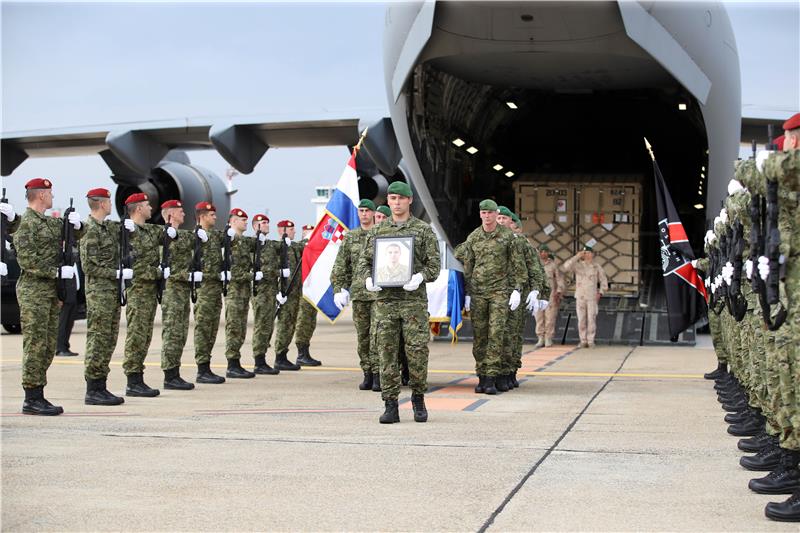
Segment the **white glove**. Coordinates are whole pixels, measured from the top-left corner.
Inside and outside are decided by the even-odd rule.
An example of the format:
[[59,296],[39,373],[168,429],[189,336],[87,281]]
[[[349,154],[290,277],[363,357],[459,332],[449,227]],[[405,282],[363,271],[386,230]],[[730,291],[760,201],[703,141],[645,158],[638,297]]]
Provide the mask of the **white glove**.
[[747,279],[752,279],[753,271],[754,264],[752,260],[748,259],[745,263],[745,268]]
[[342,289],[342,290],[334,295],[334,302],[336,306],[339,310],[343,310],[344,307],[348,305],[349,301],[349,293],[346,289]]
[[208,241],[208,236],[207,232],[203,229],[198,227],[197,231],[197,235],[201,240],[204,243]]
[[690,263],[693,268],[697,269],[698,262],[695,258],[695,260],[692,260]]
[[5,215],[9,222],[13,221],[16,215],[12,205],[8,203],[2,202],[4,203],[0,203],[0,214]]
[[177,236],[177,231],[172,227],[168,227],[167,230],[167,235],[168,235],[170,239],[175,239]]
[[509,301],[509,307],[511,311],[517,310],[521,300],[521,295],[517,290],[513,290],[511,294]]
[[62,279],[71,279],[75,277],[77,273],[75,267],[67,265],[63,265],[65,266],[60,267],[60,271],[59,276]]
[[706,278],[704,281],[705,286],[708,288],[712,287],[711,286],[711,283],[709,278]]
[[769,273],[769,259],[765,256],[760,256],[758,259],[758,271],[760,276],[763,281],[767,280]]
[[722,224],[727,224],[728,222],[728,215],[727,210],[726,208],[722,208],[719,215],[720,220]]
[[116,272],[116,278],[120,280],[120,274],[122,275],[122,279],[125,280],[131,280],[133,277],[133,269],[129,268],[123,268],[120,272],[119,268]]
[[287,246],[290,246],[292,241],[291,240],[288,236],[286,237],[284,237],[284,242],[285,242]]
[[731,179],[728,184],[727,189],[729,195],[732,195],[745,189],[739,181],[735,179]]
[[7,266],[5,262],[0,262],[0,276],[6,276],[8,275],[8,271]]
[[367,277],[365,281],[365,286],[367,291],[372,292],[377,292],[382,290],[382,288],[374,285],[371,277]]
[[265,243],[268,239],[268,237],[267,235],[263,233],[259,233],[258,238],[261,243]]
[[82,225],[79,213],[78,213],[74,211],[68,215],[68,222],[72,224],[76,230],[80,229]]
[[199,271],[194,271],[196,272],[191,272],[189,275],[189,282],[198,282],[196,283],[202,282],[203,278],[203,272]]
[[165,267],[162,271],[162,277],[165,281],[166,280],[170,277],[171,270],[170,267]]
[[263,272],[259,271],[257,272],[255,272],[254,280],[257,282],[261,281],[263,278]]
[[284,296],[283,295],[282,293],[278,292],[276,295],[276,299],[279,304],[283,305],[288,301],[288,297]]
[[759,172],[762,172],[764,163],[769,156],[772,152],[764,150],[757,152],[756,159],[756,165]]
[[407,291],[413,291],[418,289],[421,284],[424,280],[422,273],[415,273],[407,283],[403,285],[403,289]]
[[530,314],[534,315],[539,311],[541,310],[540,303],[541,302],[537,299],[538,300],[533,300],[527,307],[527,309],[532,313]]
[[529,310],[532,308],[533,302],[537,300],[538,298],[539,291],[537,290],[533,290],[527,295],[526,300],[526,306]]
[[539,310],[542,311],[546,310],[549,305],[549,301],[547,300],[539,300],[538,302],[539,306]]
[[136,229],[136,225],[132,219],[126,218],[123,223],[124,227],[130,232],[134,232]]
[[229,271],[222,271],[224,272],[220,272],[220,281],[230,281],[231,277],[231,272]]
[[291,272],[289,268],[284,268],[286,269],[282,269],[281,272],[282,277],[287,278],[289,278],[291,274]]
[[227,236],[231,238],[232,241],[234,239],[236,235],[236,231],[232,228],[228,228],[227,233],[226,231]]
[[464,309],[464,310],[468,312],[470,311],[471,300],[471,296],[467,295],[465,296]]
[[730,286],[731,284],[732,278],[734,271],[732,264],[728,261],[722,268],[722,277],[726,284]]

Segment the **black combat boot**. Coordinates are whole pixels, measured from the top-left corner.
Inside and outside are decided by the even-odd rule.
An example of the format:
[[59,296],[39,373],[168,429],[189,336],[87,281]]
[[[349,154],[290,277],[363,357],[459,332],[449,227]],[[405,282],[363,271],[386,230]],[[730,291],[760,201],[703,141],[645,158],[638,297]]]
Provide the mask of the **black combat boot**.
[[228,359],[228,364],[226,373],[226,377],[228,378],[247,379],[255,377],[255,373],[248,371],[241,366],[239,359]]
[[411,398],[415,422],[427,422],[428,418],[428,413],[424,401],[424,394],[412,394]]
[[490,395],[496,395],[498,391],[495,385],[495,376],[486,376],[484,383],[484,393]]
[[85,397],[85,405],[98,405],[109,406],[124,404],[124,398],[118,397],[112,394],[106,390],[106,379],[88,379]]
[[749,488],[755,492],[762,494],[791,494],[800,488],[800,469],[798,469],[798,456],[797,452],[791,452],[784,450],[779,465],[766,476],[762,478],[753,479],[748,483]]
[[748,420],[754,415],[750,410],[746,409],[731,413],[727,413],[724,417],[724,421],[729,424],[735,424],[743,422]]
[[298,356],[296,360],[296,364],[302,366],[320,366],[322,365],[321,361],[317,360],[312,357],[310,353],[309,346],[297,346],[298,352]]
[[127,376],[126,396],[141,397],[157,397],[160,393],[159,389],[154,389],[148,386],[143,380],[143,373],[135,373]]
[[253,373],[257,374],[266,375],[276,375],[280,373],[280,370],[274,368],[269,365],[266,361],[266,355],[254,356],[255,365]]
[[759,434],[764,428],[765,421],[764,421],[763,417],[752,417],[744,422],[737,424],[730,425],[727,430],[730,435],[742,437],[745,436],[754,436]]
[[509,391],[506,375],[502,374],[495,377],[495,385],[498,392],[505,392]]
[[221,376],[215,374],[211,371],[210,367],[210,363],[203,363],[198,365],[198,371],[196,379],[196,383],[213,384],[221,384],[226,382],[225,378]]
[[180,376],[180,371],[179,367],[175,367],[175,368],[164,370],[164,388],[170,390],[191,390],[195,388],[194,384],[186,381]]
[[382,424],[386,424],[397,423],[400,421],[399,416],[398,400],[385,400],[385,412],[380,416],[379,421]]
[[715,380],[723,377],[727,372],[727,363],[719,362],[717,369],[711,372],[704,374],[704,378],[710,380]]
[[800,489],[797,489],[786,501],[778,503],[771,502],[766,505],[765,511],[765,515],[772,520],[787,522],[800,522]]
[[300,370],[300,366],[290,362],[287,357],[288,350],[285,350],[279,353],[276,353],[276,357],[274,367],[279,370],[294,371]]
[[750,406],[746,400],[742,400],[735,403],[728,404],[723,402],[722,407],[724,411],[731,412],[736,412],[741,411],[748,408]]
[[372,374],[372,391],[375,392],[380,392],[382,391],[381,384],[380,373],[376,372]]
[[22,409],[23,414],[35,415],[52,416],[63,414],[63,408],[52,404],[43,397],[43,387],[34,387],[36,388],[25,389],[25,398]]
[[474,391],[475,393],[482,394],[485,392],[485,376],[481,375],[478,375],[478,383],[475,388]]
[[364,379],[358,386],[359,390],[371,390],[373,383],[373,375],[371,371],[368,370],[363,372]]
[[766,446],[759,451],[756,455],[750,456],[744,456],[740,458],[740,465],[747,470],[756,471],[770,471],[778,466],[785,450],[782,449],[778,446]]
[[766,446],[778,445],[778,438],[771,436],[762,430],[758,435],[751,437],[738,440],[737,447],[742,451],[752,453],[756,453]]

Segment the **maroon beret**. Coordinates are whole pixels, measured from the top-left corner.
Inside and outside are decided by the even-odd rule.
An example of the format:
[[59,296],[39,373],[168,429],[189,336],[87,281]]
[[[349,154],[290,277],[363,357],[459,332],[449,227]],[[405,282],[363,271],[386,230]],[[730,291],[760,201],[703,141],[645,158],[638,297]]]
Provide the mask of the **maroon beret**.
[[127,205],[134,203],[143,202],[148,200],[148,196],[144,193],[136,193],[132,194],[125,200],[124,204]]
[[86,195],[87,198],[110,198],[110,193],[108,189],[102,188],[95,188],[88,191]]
[[31,189],[52,189],[52,184],[49,179],[43,178],[34,178],[30,180],[25,184],[26,190]]

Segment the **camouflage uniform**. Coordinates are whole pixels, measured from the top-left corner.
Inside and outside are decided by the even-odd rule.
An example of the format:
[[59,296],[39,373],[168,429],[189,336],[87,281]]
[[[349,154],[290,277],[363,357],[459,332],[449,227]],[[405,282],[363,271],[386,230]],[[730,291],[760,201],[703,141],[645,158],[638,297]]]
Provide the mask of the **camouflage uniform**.
[[576,286],[575,291],[576,309],[578,320],[579,337],[582,344],[594,345],[596,330],[596,317],[598,310],[597,293],[604,294],[608,289],[607,278],[601,266],[594,262],[588,263],[582,260],[576,255],[564,263],[562,270],[566,272],[575,272],[575,278]]
[[546,281],[543,267],[537,253],[525,236],[514,233],[514,245],[523,258],[524,266],[523,284],[521,292],[521,303],[517,309],[508,313],[508,321],[501,374],[515,373],[521,366],[521,357],[523,341],[523,331],[527,314],[525,299],[531,290],[538,290],[540,299],[549,297],[549,285]]
[[300,298],[294,340],[298,349],[309,347],[311,338],[316,328],[318,311],[317,308],[304,298]]
[[[523,287],[527,279],[527,268],[525,264],[521,246],[517,245],[513,232],[499,223],[494,231],[486,232],[482,226],[477,228],[468,236],[464,247],[459,250],[463,258],[466,294],[471,297],[470,315],[474,332],[473,354],[476,364],[476,373],[480,376],[493,377],[507,373],[503,359],[504,347],[509,311],[509,296],[514,289],[520,292],[522,298]],[[520,305],[524,306],[524,298]]]
[[180,367],[182,354],[188,336],[190,313],[190,300],[191,292],[189,280],[190,265],[193,257],[195,236],[193,231],[178,230],[178,237],[170,243],[170,276],[167,280],[162,296],[162,341],[161,364],[163,370],[168,370]]
[[421,395],[427,391],[428,342],[430,335],[428,320],[426,283],[434,281],[438,277],[440,268],[440,257],[438,243],[430,225],[410,215],[407,221],[399,223],[389,219],[369,230],[366,242],[358,262],[357,277],[362,280],[371,277],[374,257],[374,238],[385,236],[415,236],[413,271],[423,276],[423,282],[415,291],[407,291],[400,287],[384,288],[377,293],[374,311],[376,326],[376,349],[381,362],[380,377],[383,401],[396,401],[399,395],[401,380],[399,364],[399,338],[402,332],[409,366],[410,380],[409,384],[414,394]]
[[119,239],[120,223],[115,221],[98,221],[90,216],[86,223],[86,232],[80,243],[80,254],[83,259],[82,264],[85,274],[86,294],[87,334],[85,364],[85,380],[106,379],[109,373],[109,363],[117,343],[121,310],[118,289],[117,270],[119,266]]
[[[16,287],[17,298],[19,303],[23,340],[22,385],[26,390],[47,385],[46,373],[55,354],[60,306],[57,293],[57,281],[61,258],[61,245],[62,219],[51,218],[28,207],[24,213],[9,225],[9,231],[14,231],[14,243],[21,272]],[[80,239],[85,232],[85,224],[74,234]]]
[[[288,299],[286,303],[281,306],[280,314],[277,321],[276,343],[275,348],[276,353],[282,353],[288,350],[289,345],[294,335],[302,290],[302,285],[299,272],[295,278],[293,286],[288,291],[288,295],[284,294]],[[300,264],[304,245],[298,242],[292,242],[287,251],[290,273],[294,274],[295,270]],[[291,277],[286,280],[287,288]]]
[[[719,362],[727,364],[728,362],[727,348],[723,341],[721,326],[721,319],[709,306],[708,317],[709,325],[709,329],[715,353]],[[705,245],[706,258],[698,259],[698,269],[705,273],[705,278],[710,280],[710,262],[709,258],[712,252],[712,246],[707,243]]]
[[231,278],[225,299],[225,321],[226,349],[225,354],[227,359],[241,359],[240,350],[245,340],[247,329],[247,322],[253,277],[252,268],[256,239],[252,237],[236,236],[231,243],[232,264],[231,271]]
[[549,257],[544,262],[543,268],[545,273],[545,277],[550,287],[550,291],[549,298],[540,293],[540,299],[549,299],[548,307],[544,310],[539,310],[535,312],[536,328],[536,333],[539,340],[552,341],[555,331],[555,326],[559,310],[559,302],[556,295],[560,292],[563,293],[565,288],[564,278],[560,268],[560,262],[555,257]]
[[212,351],[217,337],[222,306],[222,283],[219,278],[222,266],[222,255],[221,251],[225,232],[213,229],[206,231],[208,235],[208,241],[202,244],[203,264],[203,280],[197,292],[197,301],[194,307],[194,313],[195,325],[194,330],[195,360],[198,365],[210,363]]
[[339,293],[343,288],[349,291],[352,304],[352,314],[357,336],[357,349],[360,365],[364,372],[379,373],[380,368],[375,346],[371,341],[370,329],[373,303],[376,299],[375,293],[367,291],[365,287],[365,278],[358,276],[356,271],[363,248],[369,232],[359,227],[345,235],[332,270],[331,279],[334,294]]
[[268,241],[262,246],[261,257],[262,265],[261,270],[264,275],[263,280],[258,285],[257,292],[251,299],[254,316],[254,327],[252,341],[253,353],[255,357],[265,355],[270,345],[275,323],[276,301],[276,295],[278,291],[279,269],[279,257],[280,243],[276,241]]

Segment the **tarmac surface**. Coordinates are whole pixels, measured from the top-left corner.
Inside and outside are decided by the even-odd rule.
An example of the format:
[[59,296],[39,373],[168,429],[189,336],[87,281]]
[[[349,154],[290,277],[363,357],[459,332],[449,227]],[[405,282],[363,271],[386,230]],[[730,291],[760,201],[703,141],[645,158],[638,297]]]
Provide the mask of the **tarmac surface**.
[[[402,389],[401,424],[379,425],[383,406],[378,393],[356,389],[362,377],[355,353],[355,335],[348,315],[333,325],[320,321],[311,351],[325,366],[215,385],[198,385],[194,391],[162,391],[158,398],[129,398],[119,407],[84,406],[83,356],[86,321],[77,322],[70,344],[82,357],[56,358],[49,371],[46,397],[66,410],[58,418],[19,415],[23,397],[20,381],[22,336],[2,335],[2,531],[198,530],[207,531],[295,530],[340,531],[797,531],[797,525],[771,522],[762,515],[765,503],[788,498],[750,493],[746,481],[764,474],[741,469],[735,437],[729,436],[711,384],[700,375],[716,366],[714,355],[706,336],[694,348],[606,346],[588,350],[566,345],[537,350],[525,345],[525,380],[519,389],[495,396],[475,395],[471,343],[431,343],[428,403],[429,423],[414,423],[407,388]],[[147,358],[146,383],[162,389],[159,322]],[[109,378],[109,390],[124,393],[121,355],[125,332],[123,327]],[[224,332],[221,327],[211,367],[224,375]],[[195,379],[191,331],[183,359],[183,378]],[[252,368],[248,337],[241,361]]]

